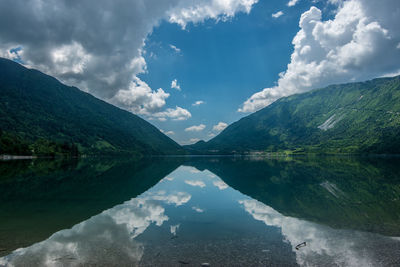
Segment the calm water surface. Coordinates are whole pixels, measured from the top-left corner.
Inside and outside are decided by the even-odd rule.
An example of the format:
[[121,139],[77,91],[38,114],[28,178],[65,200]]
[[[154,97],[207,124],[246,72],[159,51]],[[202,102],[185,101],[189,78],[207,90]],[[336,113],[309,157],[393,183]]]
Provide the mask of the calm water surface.
[[[400,160],[395,158],[324,158],[289,158],[271,159],[249,158],[171,158],[136,161],[110,159],[70,161],[12,161],[0,163],[0,266],[202,266],[328,266],[400,266]],[[295,247],[305,241],[306,246]]]

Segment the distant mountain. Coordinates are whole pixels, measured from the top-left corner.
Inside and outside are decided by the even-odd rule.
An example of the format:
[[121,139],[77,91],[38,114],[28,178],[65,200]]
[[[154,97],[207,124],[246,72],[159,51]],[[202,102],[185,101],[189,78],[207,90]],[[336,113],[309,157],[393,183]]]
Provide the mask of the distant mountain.
[[183,149],[174,141],[162,133],[154,126],[137,116],[127,111],[120,109],[74,87],[66,86],[54,78],[32,69],[28,69],[17,63],[0,57],[0,154],[31,154],[44,155],[71,154],[75,155],[79,153],[92,154],[126,153],[139,155],[148,154],[178,154],[183,153]]
[[301,94],[294,95],[280,99],[272,104],[232,124],[217,136],[208,142],[201,142],[185,147],[190,152],[196,154],[211,154],[240,153],[252,151],[269,151],[273,152],[287,150],[298,153],[307,152],[338,153],[400,153],[400,76],[390,78],[381,78],[363,82],[335,85]]

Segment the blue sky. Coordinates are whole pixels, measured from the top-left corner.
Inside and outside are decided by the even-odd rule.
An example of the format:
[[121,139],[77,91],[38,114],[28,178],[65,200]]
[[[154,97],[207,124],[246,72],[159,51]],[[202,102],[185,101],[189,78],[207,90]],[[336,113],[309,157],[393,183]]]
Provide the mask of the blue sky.
[[[190,119],[182,121],[164,121],[152,120],[151,122],[166,132],[173,131],[170,137],[183,144],[190,143],[197,139],[210,140],[210,133],[217,134],[212,128],[220,122],[232,123],[249,113],[238,112],[239,106],[253,94],[266,87],[272,86],[276,83],[279,73],[285,70],[293,50],[292,40],[299,29],[299,16],[313,5],[329,11],[327,15],[332,14],[332,10],[335,6],[307,1],[300,1],[296,6],[288,7],[286,1],[261,1],[254,5],[250,14],[241,13],[226,21],[207,20],[203,23],[195,24],[189,24],[184,31],[179,25],[169,23],[164,21],[147,39],[145,48],[146,52],[147,72],[138,76],[154,89],[161,87],[171,95],[168,99],[168,107],[180,106],[190,111],[192,115]],[[204,130],[197,132],[183,130],[191,126],[202,124],[206,126]],[[179,83],[181,91],[171,88],[171,83],[175,78]],[[271,16],[278,11],[283,11],[283,15],[277,18]],[[205,101],[198,106],[191,106],[197,101]],[[176,46],[180,51],[175,51],[170,45]]]
[[180,144],[193,143],[200,139],[207,140],[220,132],[229,124],[272,103],[279,98],[334,84],[368,80],[373,78],[400,75],[400,0],[394,0],[208,0],[143,0],[27,1],[1,0],[0,5],[0,56],[11,59],[55,77],[66,84],[75,86],[97,97],[140,116],[149,121]]

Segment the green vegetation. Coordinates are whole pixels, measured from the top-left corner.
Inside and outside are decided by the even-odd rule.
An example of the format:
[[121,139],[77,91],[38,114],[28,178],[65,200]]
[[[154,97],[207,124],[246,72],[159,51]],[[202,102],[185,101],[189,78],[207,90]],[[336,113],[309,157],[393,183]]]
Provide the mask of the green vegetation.
[[244,194],[264,203],[284,215],[318,223],[339,229],[353,229],[384,234],[390,236],[398,236],[400,232],[400,159],[396,157],[375,157],[327,156],[311,157],[299,155],[285,158],[267,159],[262,157],[255,160],[253,156],[244,160],[227,157],[212,159],[202,157],[189,159],[185,164],[193,166],[201,170],[207,169],[214,173],[230,186]]
[[191,153],[210,154],[222,154],[245,153],[255,151],[290,153],[368,153],[391,154],[400,153],[400,76],[392,78],[382,78],[365,82],[334,85],[321,89],[280,99],[269,106],[242,119],[232,124],[216,137],[207,142],[201,142],[186,147]]
[[138,156],[148,154],[180,154],[184,152],[178,144],[162,133],[155,127],[139,117],[129,112],[122,110],[76,88],[64,85],[54,78],[35,70],[28,69],[15,62],[0,58],[0,154],[52,156],[64,155],[73,156],[80,154],[129,154]]
[[136,160],[128,157],[119,158],[111,157],[90,157],[88,158],[70,158],[0,161],[0,235],[1,245],[0,256],[7,255],[17,248],[26,247],[46,239],[54,233],[63,229],[67,229],[105,210],[125,202],[146,191],[179,166],[181,161],[177,158],[173,161],[166,157]]

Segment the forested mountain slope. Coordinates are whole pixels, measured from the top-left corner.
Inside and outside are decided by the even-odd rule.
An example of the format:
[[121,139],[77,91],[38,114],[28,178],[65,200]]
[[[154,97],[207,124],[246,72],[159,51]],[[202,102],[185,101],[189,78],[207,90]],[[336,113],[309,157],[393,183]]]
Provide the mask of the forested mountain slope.
[[200,142],[185,148],[192,153],[208,154],[219,153],[240,153],[252,151],[276,151],[289,150],[293,152],[352,153],[400,153],[400,76],[390,78],[381,78],[363,82],[335,85],[301,94],[294,95],[280,99],[272,104],[230,125],[216,137],[207,142]]
[[174,141],[162,133],[154,126],[137,116],[127,111],[120,109],[74,87],[66,86],[54,78],[32,69],[28,69],[17,63],[0,57],[0,154],[28,154],[32,153],[40,155],[73,154],[75,155],[79,153],[90,154],[125,153],[140,155],[149,154],[176,154],[183,153],[183,149]]

